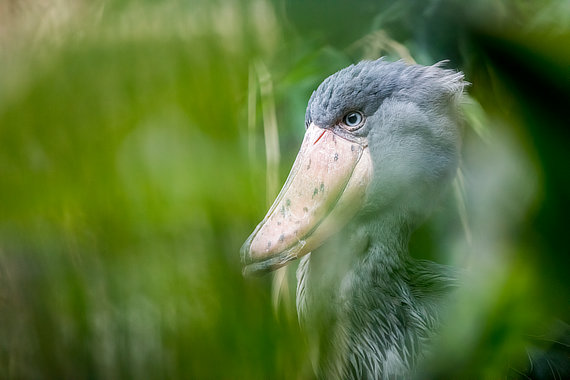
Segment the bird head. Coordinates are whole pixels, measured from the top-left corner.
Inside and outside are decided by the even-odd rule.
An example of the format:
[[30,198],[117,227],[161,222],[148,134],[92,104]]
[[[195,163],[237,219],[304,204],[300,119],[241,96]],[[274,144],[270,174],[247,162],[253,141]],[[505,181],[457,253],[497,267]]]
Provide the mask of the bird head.
[[310,97],[305,118],[306,133],[299,152],[284,186],[265,217],[244,244],[241,251],[246,273],[262,273],[276,269],[316,249],[357,215],[373,217],[396,210],[417,221],[423,219],[437,195],[455,172],[458,163],[460,140],[457,105],[465,83],[461,73],[435,66],[408,65],[402,62],[391,63],[381,59],[374,61],[364,61],[346,68],[328,77]]

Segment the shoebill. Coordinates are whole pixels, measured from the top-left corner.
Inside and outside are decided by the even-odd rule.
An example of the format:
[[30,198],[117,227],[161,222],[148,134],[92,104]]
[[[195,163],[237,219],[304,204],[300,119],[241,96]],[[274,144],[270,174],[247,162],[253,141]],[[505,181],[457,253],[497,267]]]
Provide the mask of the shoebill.
[[313,346],[318,374],[321,378],[390,379],[411,377],[418,361],[425,356],[431,338],[440,323],[441,302],[455,283],[453,270],[433,262],[412,259],[407,247],[411,233],[426,217],[455,175],[458,164],[460,145],[460,119],[458,106],[465,84],[462,73],[436,66],[411,65],[379,59],[350,66],[328,77],[310,97],[305,118],[306,131],[300,150],[282,190],[264,218],[244,244],[241,251],[246,274],[257,274],[275,270],[293,260],[301,259],[297,270],[297,307],[299,319]]

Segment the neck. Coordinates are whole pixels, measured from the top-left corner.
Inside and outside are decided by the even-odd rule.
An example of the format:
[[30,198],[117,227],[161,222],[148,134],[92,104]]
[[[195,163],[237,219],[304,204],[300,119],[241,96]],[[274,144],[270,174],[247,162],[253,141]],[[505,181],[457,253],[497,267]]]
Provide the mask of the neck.
[[[298,291],[297,300],[299,313],[302,320],[305,316],[306,306],[310,307],[309,313],[320,311],[324,314],[334,313],[331,309],[335,309],[336,305],[327,302],[319,303],[324,299],[328,300],[345,297],[344,293],[355,287],[354,278],[365,280],[388,279],[388,277],[400,274],[405,268],[410,259],[407,246],[410,234],[410,229],[404,218],[396,215],[385,214],[381,217],[364,214],[356,218],[337,235],[316,251],[304,257],[301,261],[298,271]],[[388,280],[386,285],[391,285]]]
[[[403,374],[410,370],[421,352],[421,347],[437,324],[437,307],[432,293],[440,289],[439,281],[446,282],[448,278],[440,278],[442,270],[437,264],[416,262],[409,256],[407,247],[412,228],[406,218],[400,213],[376,218],[361,216],[348,226],[336,241],[303,260],[298,271],[298,305],[301,321],[306,322],[312,331],[322,331],[322,336],[318,336],[321,360],[325,357],[321,369],[325,374],[342,378],[352,377],[347,371],[356,371],[353,376],[358,378],[368,375],[377,378],[390,374]],[[334,338],[330,339],[330,331],[335,331]],[[328,344],[323,343],[323,337],[328,340]]]
[[352,223],[352,228],[359,229],[368,242],[366,249],[361,252],[360,256],[361,260],[357,260],[356,264],[366,262],[373,263],[376,268],[377,272],[392,272],[404,268],[410,259],[408,252],[408,244],[412,229],[412,224],[408,219],[404,212],[392,212],[388,213],[384,213],[381,217],[365,215],[361,216]]

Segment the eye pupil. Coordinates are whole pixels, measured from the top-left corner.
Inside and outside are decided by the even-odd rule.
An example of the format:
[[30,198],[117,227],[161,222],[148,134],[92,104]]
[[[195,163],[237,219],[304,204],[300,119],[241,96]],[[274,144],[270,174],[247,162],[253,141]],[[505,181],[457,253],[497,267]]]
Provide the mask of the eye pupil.
[[350,112],[345,116],[344,121],[347,126],[353,127],[359,125],[362,121],[363,117],[362,116],[359,112]]

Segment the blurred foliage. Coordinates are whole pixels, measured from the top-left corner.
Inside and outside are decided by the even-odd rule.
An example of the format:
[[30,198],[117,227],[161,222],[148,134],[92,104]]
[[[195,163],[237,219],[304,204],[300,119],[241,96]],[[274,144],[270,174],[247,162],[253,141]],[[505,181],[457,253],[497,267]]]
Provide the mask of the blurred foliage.
[[[311,92],[329,74],[362,58],[412,59],[425,65],[449,58],[449,66],[465,71],[472,97],[466,104],[464,183],[458,187],[468,222],[460,226],[462,203],[451,195],[412,241],[412,255],[464,267],[469,272],[436,351],[443,360],[426,365],[425,378],[500,378],[509,367],[525,369],[526,347],[548,348],[554,341],[567,339],[556,328],[555,319],[569,320],[568,248],[565,240],[570,190],[568,108],[570,101],[570,5],[568,1],[360,1],[243,0],[132,1],[8,0],[0,4],[0,378],[312,378],[306,345],[292,309],[271,307],[271,278],[243,279],[238,255],[240,245],[263,215],[272,191],[285,178],[303,134],[304,108]],[[267,110],[273,109],[278,129],[281,161],[266,164]],[[279,183],[266,185],[267,170],[278,170]],[[294,288],[292,283],[283,296],[286,304]],[[268,76],[260,75],[260,68],[267,68]]]

